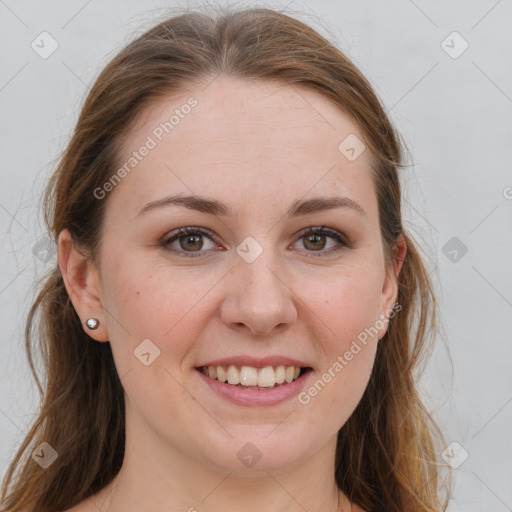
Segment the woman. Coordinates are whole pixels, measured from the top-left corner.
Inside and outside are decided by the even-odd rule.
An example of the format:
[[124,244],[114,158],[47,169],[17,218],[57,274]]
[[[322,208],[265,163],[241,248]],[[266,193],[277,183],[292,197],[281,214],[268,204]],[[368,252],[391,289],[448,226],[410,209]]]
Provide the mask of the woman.
[[102,72],[88,95],[74,134],[47,190],[44,215],[58,245],[58,264],[32,307],[27,326],[29,362],[37,313],[48,376],[41,413],[5,476],[2,511],[197,510],[336,511],[442,511],[432,433],[437,430],[417,395],[413,372],[436,321],[431,286],[417,250],[402,226],[398,175],[402,155],[398,137],[366,79],[342,53],[304,23],[266,8],[207,15],[192,11],[163,21],[123,49]]

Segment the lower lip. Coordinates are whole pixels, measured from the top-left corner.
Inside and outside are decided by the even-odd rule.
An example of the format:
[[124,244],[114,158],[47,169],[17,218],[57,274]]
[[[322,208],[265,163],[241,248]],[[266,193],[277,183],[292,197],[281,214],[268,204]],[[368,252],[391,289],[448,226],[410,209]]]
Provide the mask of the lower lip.
[[299,394],[304,387],[306,381],[312,372],[311,368],[305,372],[296,380],[278,387],[265,390],[249,389],[238,388],[236,386],[221,382],[203,374],[200,370],[196,369],[197,373],[212,390],[222,397],[238,405],[251,406],[261,406],[278,404]]

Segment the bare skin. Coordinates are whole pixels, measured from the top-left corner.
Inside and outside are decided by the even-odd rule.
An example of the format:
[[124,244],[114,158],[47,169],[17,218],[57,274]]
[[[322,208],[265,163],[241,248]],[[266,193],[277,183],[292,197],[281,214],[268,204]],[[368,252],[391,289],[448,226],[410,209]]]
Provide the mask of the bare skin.
[[[397,297],[397,277],[401,266],[386,259],[379,228],[377,201],[370,171],[371,156],[367,149],[351,162],[337,147],[351,133],[364,140],[356,124],[323,96],[305,89],[265,82],[252,82],[221,76],[206,87],[205,83],[160,101],[140,115],[124,141],[123,162],[146,141],[155,128],[193,95],[197,103],[109,194],[97,265],[85,261],[64,230],[59,237],[59,263],[72,303],[83,322],[90,317],[100,319],[99,329],[87,333],[97,342],[110,342],[125,394],[127,431],[125,459],[119,475],[100,492],[69,510],[76,512],[161,510],[210,511],[232,510],[234,505],[246,511],[289,512],[308,510],[362,512],[337,489],[333,472],[337,432],[354,411],[368,382],[378,343],[388,325],[380,319],[391,312]],[[306,405],[295,398],[270,406],[248,407],[232,403],[210,390],[195,368],[205,362],[232,355],[287,356],[306,362],[312,369],[306,390],[353,347],[361,332],[375,325],[378,329]],[[140,212],[148,203],[175,194],[212,198],[231,207],[235,215],[212,215],[173,204]],[[339,207],[289,217],[285,214],[294,201],[316,198],[349,198]],[[133,351],[147,338],[161,351],[149,366],[142,364]],[[255,239],[263,251],[249,264],[235,250],[248,237]],[[248,442],[257,447],[262,457],[252,468],[245,467],[236,455]],[[342,235],[342,243],[329,234],[311,235],[306,228],[323,226]],[[209,231],[169,240],[183,226]],[[399,244],[395,251],[400,262],[405,254],[405,245]]]

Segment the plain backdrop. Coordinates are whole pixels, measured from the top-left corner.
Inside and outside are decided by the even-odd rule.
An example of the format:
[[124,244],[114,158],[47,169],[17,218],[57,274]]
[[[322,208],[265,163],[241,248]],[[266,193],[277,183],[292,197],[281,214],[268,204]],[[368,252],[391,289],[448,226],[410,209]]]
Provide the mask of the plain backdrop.
[[[451,445],[442,454],[454,468],[454,492],[449,511],[512,511],[512,342],[512,229],[512,68],[510,64],[512,4],[511,0],[449,1],[398,0],[388,1],[305,1],[253,3],[249,5],[286,8],[327,36],[349,56],[372,83],[408,147],[408,167],[401,172],[404,185],[404,210],[407,226],[419,240],[438,291],[445,329],[421,381],[421,392]],[[55,250],[46,237],[40,211],[41,192],[69,138],[88,87],[115,52],[165,14],[168,7],[188,4],[153,0],[117,2],[113,0],[28,1],[0,0],[0,160],[1,164],[0,215],[1,256],[0,293],[1,342],[0,347],[0,473],[1,477],[36,413],[40,396],[29,372],[22,339],[23,325],[33,294],[35,280],[55,265]]]

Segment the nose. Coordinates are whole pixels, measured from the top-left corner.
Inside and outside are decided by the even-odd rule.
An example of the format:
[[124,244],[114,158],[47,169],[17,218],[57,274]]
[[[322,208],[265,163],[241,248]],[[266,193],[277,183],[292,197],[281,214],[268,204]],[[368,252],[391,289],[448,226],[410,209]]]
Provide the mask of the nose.
[[237,260],[226,284],[226,294],[221,304],[220,316],[224,324],[232,329],[243,331],[249,329],[255,336],[271,335],[274,331],[281,331],[295,323],[297,319],[297,310],[294,300],[291,284],[287,282],[287,274],[281,270],[272,257],[270,249],[266,249],[254,262],[248,263],[241,258]]

